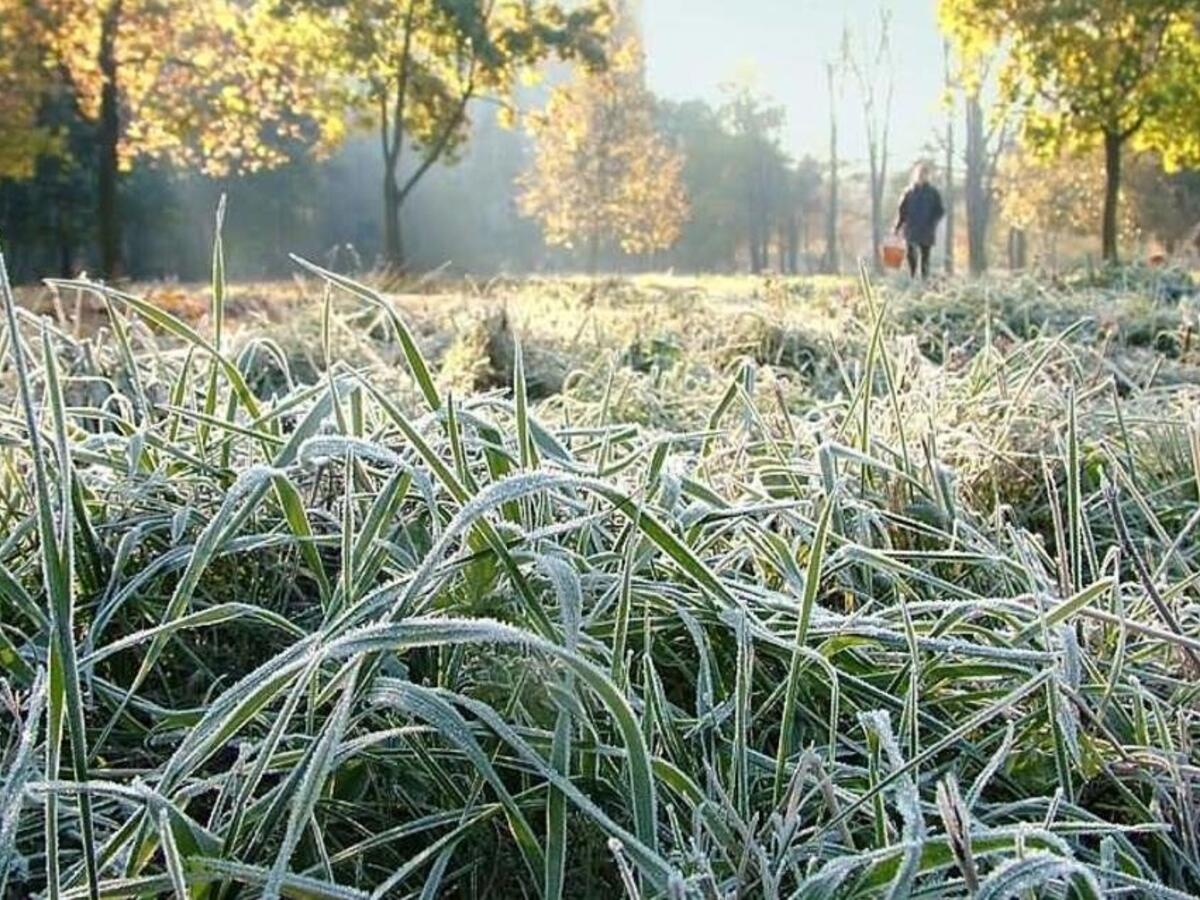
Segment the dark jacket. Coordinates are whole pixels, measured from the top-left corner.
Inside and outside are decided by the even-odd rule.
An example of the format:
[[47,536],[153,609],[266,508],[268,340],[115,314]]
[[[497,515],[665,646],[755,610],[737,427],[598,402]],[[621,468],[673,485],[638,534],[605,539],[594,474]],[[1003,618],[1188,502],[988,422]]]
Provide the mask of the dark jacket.
[[928,183],[918,183],[909,187],[900,201],[896,226],[897,230],[903,228],[905,238],[909,243],[926,246],[934,245],[937,226],[945,213],[942,199],[938,190]]

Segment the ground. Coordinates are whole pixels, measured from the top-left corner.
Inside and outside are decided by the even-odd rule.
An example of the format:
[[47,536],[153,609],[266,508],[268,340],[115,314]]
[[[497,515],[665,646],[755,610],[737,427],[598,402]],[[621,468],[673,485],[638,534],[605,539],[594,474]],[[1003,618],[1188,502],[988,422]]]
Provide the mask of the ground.
[[[84,889],[91,850],[99,882],[120,897],[219,883],[294,896],[617,896],[1009,896],[1026,888],[1187,896],[1199,889],[1198,756],[1200,392],[1197,304],[1161,272],[1134,269],[1058,280],[1017,275],[915,286],[904,280],[639,277],[593,285],[565,279],[387,285],[307,275],[286,283],[233,285],[216,308],[206,286],[132,286],[123,294],[22,291],[22,304],[50,316],[43,344],[32,316],[22,327],[28,372],[23,383],[0,340],[0,667],[10,699],[0,721],[0,787],[12,802],[0,823],[0,876],[19,897],[46,884],[42,834],[61,834],[61,880]],[[61,769],[46,777],[46,725],[65,716]]]

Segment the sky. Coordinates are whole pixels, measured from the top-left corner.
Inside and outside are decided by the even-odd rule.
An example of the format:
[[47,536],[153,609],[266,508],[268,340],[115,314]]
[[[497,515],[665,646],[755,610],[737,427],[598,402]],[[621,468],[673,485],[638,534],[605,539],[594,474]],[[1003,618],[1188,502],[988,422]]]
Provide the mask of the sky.
[[[754,84],[784,106],[788,117],[782,138],[785,149],[794,156],[827,157],[829,108],[824,61],[839,54],[844,26],[857,34],[877,33],[881,0],[641,0],[641,16],[649,85],[658,95],[675,100],[698,98],[720,103],[720,85],[737,77],[752,77]],[[892,14],[892,42],[896,75],[891,137],[893,171],[909,168],[938,130],[944,130],[945,113],[941,106],[943,70],[942,39],[936,24],[936,0],[884,0]],[[849,160],[866,158],[866,133],[857,89],[852,80],[845,85],[838,107],[841,155]]]

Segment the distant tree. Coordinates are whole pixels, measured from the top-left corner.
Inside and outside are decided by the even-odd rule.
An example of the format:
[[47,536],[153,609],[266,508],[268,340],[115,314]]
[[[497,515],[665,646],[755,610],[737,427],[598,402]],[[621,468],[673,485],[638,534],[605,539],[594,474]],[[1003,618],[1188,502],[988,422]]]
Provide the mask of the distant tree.
[[554,89],[544,110],[530,117],[529,128],[536,144],[533,166],[520,180],[520,209],[539,222],[549,245],[586,249],[588,272],[595,273],[601,246],[610,241],[626,253],[641,254],[667,248],[677,240],[688,209],[682,182],[683,157],[655,130],[653,97],[645,86],[642,51],[638,38],[631,36],[617,41],[608,54],[608,64],[600,71],[578,70],[573,80]]
[[1132,142],[1135,149],[1159,151],[1171,166],[1200,158],[1200,47],[1195,0],[1089,0],[1075,3],[1062,0],[940,0],[940,17],[945,28],[968,57],[988,46],[1001,46],[1007,54],[1000,85],[1007,98],[1024,106],[1023,135],[1030,145],[1052,156],[1063,149],[1075,152],[1103,148],[1105,177],[1102,222],[1103,257],[1111,262],[1118,259],[1118,209],[1123,149]]
[[955,148],[955,117],[956,113],[955,90],[956,84],[952,70],[950,45],[947,40],[943,45],[944,87],[947,118],[944,142],[944,182],[943,191],[945,210],[944,240],[945,244],[944,257],[945,270],[948,275],[953,275],[955,270],[956,212],[956,194],[954,176]]
[[840,269],[839,236],[839,162],[837,102],[840,85],[841,67],[837,62],[831,60],[826,62],[826,75],[830,116],[828,197],[826,205],[824,271],[828,273],[837,273]]
[[671,260],[684,268],[695,270],[725,270],[734,268],[744,218],[741,189],[736,176],[736,139],[723,127],[720,112],[701,99],[682,102],[659,101],[656,111],[656,122],[664,138],[681,153],[684,161],[681,178],[690,209],[679,238],[671,252]]
[[856,42],[848,28],[844,37],[844,56],[847,67],[856,81],[862,106],[867,141],[872,250],[876,267],[881,264],[881,248],[884,232],[883,200],[888,176],[890,123],[895,81],[891,44],[891,11],[881,5],[878,28],[874,33],[860,34]]
[[999,160],[1008,147],[1013,125],[1012,107],[997,95],[995,80],[998,67],[998,53],[993,48],[952,53],[952,86],[954,91],[962,96],[965,131],[965,146],[963,150],[963,187],[968,249],[968,269],[972,275],[981,275],[988,267],[988,237],[993,216],[996,175]]
[[[1052,160],[1027,150],[1016,150],[1005,155],[997,173],[996,190],[1002,220],[1022,233],[1032,233],[1039,240],[1042,257],[1051,268],[1058,268],[1060,239],[1071,236],[1081,236],[1091,231],[1104,203],[1104,169],[1097,150],[1083,158],[1064,153]],[[1122,206],[1118,226],[1119,233],[1126,241],[1138,237],[1139,229],[1131,205]]]
[[[582,59],[594,66],[603,60],[601,41],[607,6],[604,0],[573,3],[532,0],[272,0],[293,26],[303,28],[324,62],[329,106],[350,106],[378,132],[384,163],[382,186],[385,257],[390,265],[401,270],[407,262],[401,228],[401,209],[419,182],[438,160],[452,160],[469,135],[468,109],[473,100],[487,99],[508,110],[513,90],[521,80],[534,77],[537,65],[552,56],[562,59]],[[410,149],[416,163],[401,181],[401,163]]]
[[1129,169],[1128,196],[1132,209],[1131,213],[1143,233],[1159,241],[1168,253],[1174,253],[1182,243],[1192,235],[1200,224],[1200,170],[1168,172],[1159,157],[1154,154],[1141,154],[1133,159]]
[[782,211],[778,221],[780,270],[789,274],[798,274],[800,270],[800,259],[802,254],[807,258],[811,240],[812,221],[820,211],[823,180],[820,162],[811,157],[806,157],[785,168]]
[[784,120],[784,108],[757,92],[746,82],[732,82],[722,87],[726,98],[719,111],[725,127],[733,138],[734,172],[741,194],[744,212],[745,232],[752,272],[760,273],[769,265],[769,248],[773,231],[772,225],[778,215],[786,180],[786,159],[779,145],[779,133]]

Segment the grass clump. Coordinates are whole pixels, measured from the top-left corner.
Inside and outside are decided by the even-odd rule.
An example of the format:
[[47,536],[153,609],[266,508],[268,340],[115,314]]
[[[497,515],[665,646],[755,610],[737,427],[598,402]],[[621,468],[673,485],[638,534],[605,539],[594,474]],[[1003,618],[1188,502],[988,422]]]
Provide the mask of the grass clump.
[[[664,308],[651,329],[637,296],[596,302],[589,341],[561,392],[534,404],[528,355],[514,339],[504,391],[447,390],[446,358],[481,388],[466,341],[433,364],[421,333],[371,288],[303,264],[356,307],[325,303],[310,377],[283,377],[256,389],[257,358],[220,329],[224,288],[219,244],[209,325],[198,327],[135,296],[90,283],[69,285],[102,301],[108,325],[88,338],[35,323],[5,291],[0,426],[0,882],[15,896],[175,896],[924,897],[1135,894],[1185,898],[1200,889],[1196,796],[1200,614],[1196,588],[1200,435],[1193,387],[1132,380],[1117,389],[1109,351],[1060,333],[1007,342],[985,328],[968,354],[931,364],[885,294],[858,297],[859,316],[822,359],[838,379],[823,397],[779,357],[729,352],[729,334],[674,329],[698,313]],[[637,332],[657,361],[620,360]],[[360,350],[358,316],[372,322],[369,352]],[[608,327],[631,304],[638,323]]]

